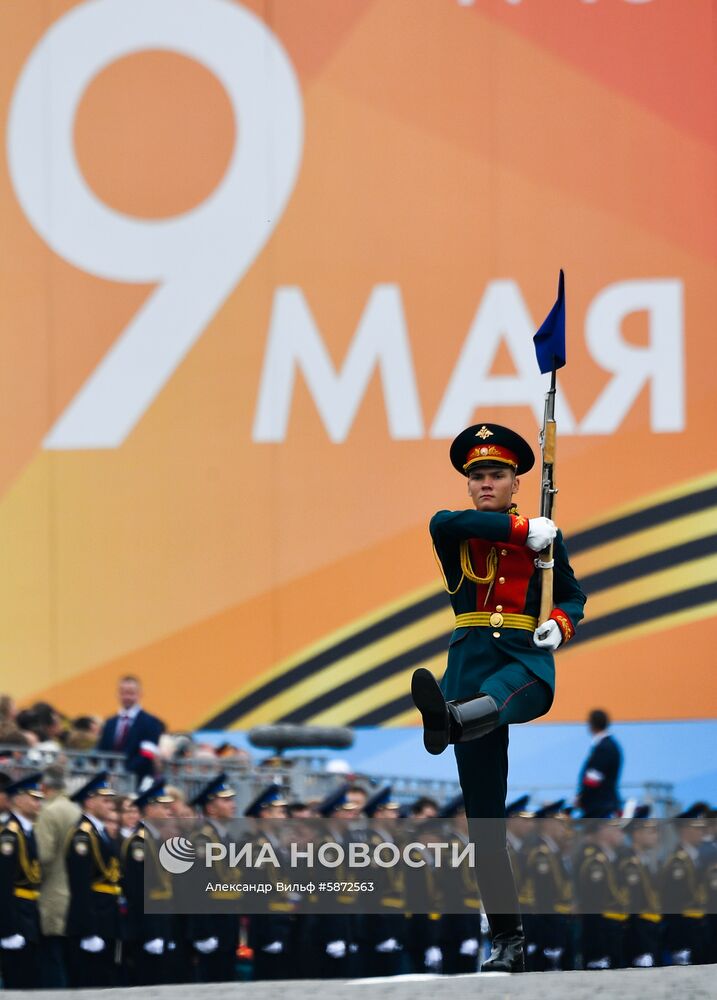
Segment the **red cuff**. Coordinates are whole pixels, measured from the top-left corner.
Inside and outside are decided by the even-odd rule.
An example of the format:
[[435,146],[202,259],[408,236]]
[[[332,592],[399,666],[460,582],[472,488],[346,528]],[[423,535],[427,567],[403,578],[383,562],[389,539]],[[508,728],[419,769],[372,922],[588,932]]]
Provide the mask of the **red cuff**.
[[561,629],[563,640],[563,644],[573,637],[575,633],[575,628],[568,615],[560,609],[556,607],[551,614],[550,618],[555,621]]
[[510,535],[508,541],[510,544],[521,545],[525,545],[529,529],[529,519],[519,515],[510,515],[511,526]]

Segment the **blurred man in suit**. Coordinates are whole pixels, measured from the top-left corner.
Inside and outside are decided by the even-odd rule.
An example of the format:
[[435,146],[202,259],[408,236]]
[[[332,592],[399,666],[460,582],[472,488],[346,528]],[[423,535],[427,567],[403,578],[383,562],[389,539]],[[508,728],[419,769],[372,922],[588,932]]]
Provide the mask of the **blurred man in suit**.
[[576,802],[585,818],[600,818],[619,815],[621,807],[618,784],[622,763],[622,753],[618,743],[609,731],[610,718],[605,710],[595,709],[589,713],[587,722],[592,738],[591,750],[580,772]]
[[142,690],[140,680],[134,676],[128,675],[120,678],[118,686],[119,712],[105,721],[97,746],[98,751],[125,753],[126,769],[135,774],[138,781],[153,774],[159,739],[165,728],[161,720],[145,711],[140,706]]

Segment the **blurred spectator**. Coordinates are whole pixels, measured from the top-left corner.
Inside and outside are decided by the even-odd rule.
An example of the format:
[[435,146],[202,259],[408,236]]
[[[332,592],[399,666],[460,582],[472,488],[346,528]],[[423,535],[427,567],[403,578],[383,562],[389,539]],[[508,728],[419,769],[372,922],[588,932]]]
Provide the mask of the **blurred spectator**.
[[66,749],[80,751],[93,749],[96,745],[101,729],[101,724],[98,718],[94,716],[80,716],[72,721],[65,740]]
[[436,800],[427,796],[422,796],[414,801],[410,807],[410,815],[416,818],[428,819],[437,818],[439,811],[439,806]]
[[14,700],[8,695],[0,695],[0,745],[27,746],[32,742],[18,724]]
[[63,721],[61,715],[53,706],[46,702],[36,702],[31,708],[35,721],[33,729],[38,739],[38,745],[40,749],[60,749],[63,732]]
[[9,813],[9,801],[5,790],[12,782],[10,775],[3,771],[0,771],[0,827],[7,821]]
[[97,747],[99,751],[125,753],[125,767],[139,779],[153,775],[158,752],[158,744],[165,727],[162,721],[141,708],[140,701],[142,690],[140,681],[136,676],[127,675],[119,679],[118,687],[119,713],[105,721]]
[[29,708],[18,711],[15,717],[15,722],[18,728],[21,732],[27,745],[34,746],[38,743],[38,737],[35,731],[37,724],[37,719],[33,710]]
[[57,765],[50,765],[45,770],[41,784],[45,800],[35,827],[39,858],[42,866],[43,882],[39,905],[41,929],[40,967],[42,988],[65,988],[67,983],[64,967],[64,942],[69,895],[67,876],[64,861],[64,846],[69,833],[79,819],[81,811],[78,805],[70,801],[66,794],[64,769]]
[[618,814],[621,806],[618,784],[622,763],[622,753],[618,743],[609,731],[610,718],[607,712],[601,709],[594,709],[588,714],[587,724],[592,737],[591,750],[580,772],[576,802],[585,818],[599,818]]

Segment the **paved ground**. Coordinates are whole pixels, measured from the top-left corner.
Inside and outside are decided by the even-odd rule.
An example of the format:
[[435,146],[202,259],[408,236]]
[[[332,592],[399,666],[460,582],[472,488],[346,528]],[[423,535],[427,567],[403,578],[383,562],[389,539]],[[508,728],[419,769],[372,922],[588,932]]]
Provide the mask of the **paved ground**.
[[546,997],[555,1000],[646,1000],[671,1000],[684,997],[690,1000],[714,1000],[717,995],[717,965],[692,968],[678,968],[593,972],[537,973],[515,976],[494,973],[465,976],[407,976],[384,979],[337,981],[305,981],[224,984],[201,986],[168,986],[151,988],[73,991],[37,991],[30,994],[13,991],[4,992],[4,998],[19,1000],[31,996],[36,1000],[66,1000],[72,996],[82,1000],[185,1000],[272,1000],[282,993],[290,995],[293,1000],[318,997],[322,1000],[462,1000],[541,1000]]

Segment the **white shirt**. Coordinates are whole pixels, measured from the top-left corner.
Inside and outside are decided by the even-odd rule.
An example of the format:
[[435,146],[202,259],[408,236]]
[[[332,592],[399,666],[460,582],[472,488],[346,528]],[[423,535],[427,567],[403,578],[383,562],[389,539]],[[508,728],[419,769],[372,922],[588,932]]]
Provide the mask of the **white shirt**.
[[89,820],[99,833],[102,838],[109,839],[109,835],[105,832],[105,825],[97,818],[91,815],[87,814],[83,814],[85,819]]
[[120,718],[127,718],[131,724],[134,720],[141,710],[141,706],[138,704],[133,705],[130,709],[120,708],[118,714]]
[[12,814],[17,818],[26,834],[32,833],[33,827],[33,823],[19,813]]

